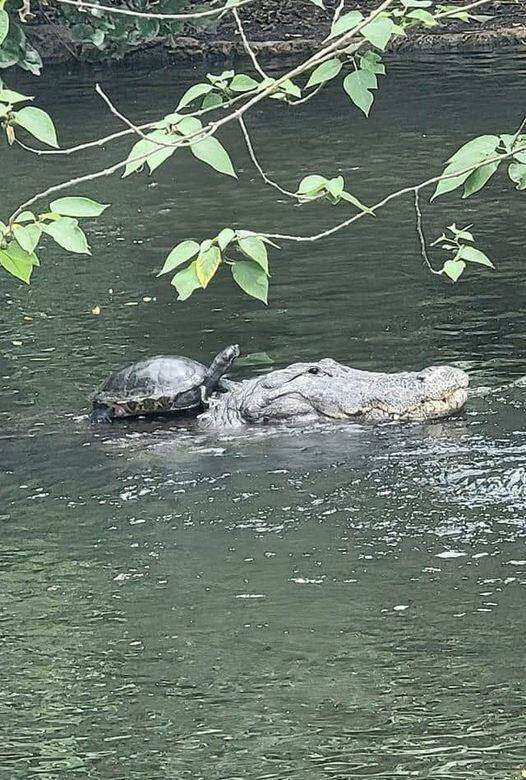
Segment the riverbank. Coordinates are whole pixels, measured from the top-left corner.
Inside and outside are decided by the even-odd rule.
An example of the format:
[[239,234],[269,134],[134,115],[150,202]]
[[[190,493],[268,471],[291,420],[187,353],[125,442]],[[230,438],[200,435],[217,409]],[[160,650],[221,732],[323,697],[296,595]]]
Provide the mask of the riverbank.
[[[453,21],[438,28],[415,29],[393,47],[400,53],[437,52],[483,52],[526,47],[526,0],[499,0],[484,6],[478,18],[468,23]],[[253,10],[244,13],[244,23],[254,51],[262,57],[280,57],[314,51],[328,32],[330,25],[330,12],[337,0],[326,1],[328,13],[293,0],[282,2],[278,0],[265,0]],[[208,58],[231,58],[244,55],[244,48],[232,19],[226,16],[221,23],[204,31],[193,30],[189,25],[180,35],[152,40],[129,52],[125,58],[128,62],[182,61]],[[29,25],[26,30],[33,44],[39,51],[45,64],[57,64],[75,61],[85,62],[93,59],[94,47],[74,42],[67,29],[57,23]],[[346,3],[346,10],[358,5],[362,10],[368,3]]]

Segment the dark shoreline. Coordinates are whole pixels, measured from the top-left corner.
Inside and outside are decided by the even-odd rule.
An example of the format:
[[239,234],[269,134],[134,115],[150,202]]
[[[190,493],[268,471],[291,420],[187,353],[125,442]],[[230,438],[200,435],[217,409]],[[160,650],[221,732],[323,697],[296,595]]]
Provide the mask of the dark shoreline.
[[[481,52],[494,52],[526,49],[526,0],[496,0],[481,9],[485,18],[467,23],[454,21],[438,28],[419,28],[412,31],[392,49],[401,54]],[[244,20],[246,30],[253,49],[259,56],[267,58],[280,58],[309,53],[316,50],[328,31],[328,16],[315,10],[307,14],[298,12],[299,2],[295,0],[292,4],[287,0],[261,0],[261,5]],[[150,64],[200,60],[208,58],[227,59],[242,57],[245,53],[237,31],[225,16],[225,21],[214,29],[198,32],[188,29],[181,35],[153,40],[129,52],[123,60],[109,60],[110,64]],[[26,26],[25,30],[47,65],[80,63],[89,64],[94,61],[94,49],[74,42],[65,27],[52,23]],[[327,0],[326,4],[329,8],[336,0]],[[367,6],[367,1],[355,5]]]

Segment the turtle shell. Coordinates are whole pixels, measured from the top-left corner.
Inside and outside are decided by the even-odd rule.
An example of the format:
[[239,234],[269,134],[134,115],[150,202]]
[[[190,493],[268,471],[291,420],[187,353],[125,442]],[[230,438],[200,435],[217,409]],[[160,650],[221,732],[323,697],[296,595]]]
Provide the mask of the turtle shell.
[[202,385],[208,370],[203,364],[183,356],[156,356],[145,360],[137,362],[111,374],[106,380],[93,398],[93,406],[105,406],[115,408],[117,416],[131,416],[141,414],[175,411],[196,408],[202,404]]

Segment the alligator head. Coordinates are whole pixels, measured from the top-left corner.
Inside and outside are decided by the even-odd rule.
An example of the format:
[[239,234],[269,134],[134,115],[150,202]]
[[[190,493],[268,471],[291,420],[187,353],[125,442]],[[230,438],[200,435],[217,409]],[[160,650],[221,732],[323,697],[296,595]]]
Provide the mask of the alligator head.
[[417,372],[380,373],[357,370],[338,363],[331,359],[323,359],[317,362],[295,364],[240,383],[229,392],[213,402],[209,411],[200,418],[203,425],[216,427],[272,422],[305,423],[314,421],[343,420],[383,421],[390,420],[427,420],[447,416],[459,410],[467,400],[468,377],[462,370],[449,366],[432,366]]

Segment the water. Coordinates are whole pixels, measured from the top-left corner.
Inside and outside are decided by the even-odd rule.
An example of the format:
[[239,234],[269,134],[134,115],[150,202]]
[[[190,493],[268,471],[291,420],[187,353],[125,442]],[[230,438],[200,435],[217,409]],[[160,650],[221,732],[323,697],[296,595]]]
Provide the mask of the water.
[[[0,775],[10,780],[37,778],[268,780],[367,777],[514,778],[525,765],[524,621],[526,473],[525,388],[475,397],[463,416],[428,426],[346,427],[232,436],[198,435],[189,424],[139,424],[95,432],[85,424],[89,395],[110,369],[145,355],[172,351],[207,360],[225,344],[238,340],[245,353],[268,352],[279,366],[297,359],[330,356],[364,369],[395,370],[451,361],[468,369],[476,386],[496,387],[526,373],[522,198],[500,175],[486,192],[466,202],[452,195],[425,209],[425,231],[433,239],[445,224],[474,222],[480,246],[496,261],[497,273],[478,268],[453,288],[425,272],[419,256],[411,203],[395,202],[373,222],[367,220],[321,244],[286,245],[272,256],[271,306],[267,308],[238,294],[226,276],[186,304],[178,304],[167,280],[155,277],[169,248],[184,237],[205,238],[225,225],[308,234],[339,220],[345,208],[291,206],[258,181],[233,127],[222,136],[236,163],[240,182],[227,181],[182,153],[150,179],[106,180],[78,191],[113,205],[89,230],[94,257],[68,257],[48,246],[30,289],[2,277],[1,342],[1,619]],[[290,188],[306,173],[344,174],[356,195],[369,200],[427,176],[468,137],[485,132],[512,132],[524,111],[526,59],[510,57],[440,58],[391,65],[369,122],[357,115],[336,88],[298,110],[263,107],[248,119],[257,151],[268,172]],[[65,145],[119,128],[92,92],[96,77],[127,116],[138,122],[173,110],[178,94],[201,73],[179,70],[61,74],[50,72],[38,83],[39,103],[53,113]],[[2,214],[39,188],[76,173],[81,159],[38,158],[3,149],[2,163],[10,182],[0,196]],[[82,169],[95,170],[128,151],[129,144],[85,153]],[[238,369],[239,377],[265,366]]]

